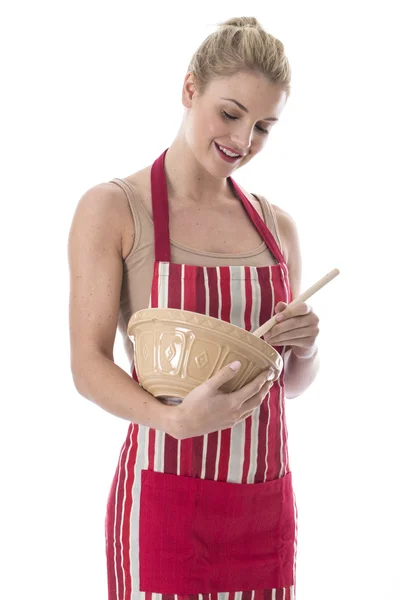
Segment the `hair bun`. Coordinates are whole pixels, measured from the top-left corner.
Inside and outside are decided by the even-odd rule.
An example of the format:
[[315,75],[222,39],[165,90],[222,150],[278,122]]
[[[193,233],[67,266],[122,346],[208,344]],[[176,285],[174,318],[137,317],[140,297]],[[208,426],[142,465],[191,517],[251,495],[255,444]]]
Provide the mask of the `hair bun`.
[[238,17],[229,19],[221,24],[224,27],[237,27],[242,28],[246,27],[255,28],[259,28],[260,24],[255,17]]

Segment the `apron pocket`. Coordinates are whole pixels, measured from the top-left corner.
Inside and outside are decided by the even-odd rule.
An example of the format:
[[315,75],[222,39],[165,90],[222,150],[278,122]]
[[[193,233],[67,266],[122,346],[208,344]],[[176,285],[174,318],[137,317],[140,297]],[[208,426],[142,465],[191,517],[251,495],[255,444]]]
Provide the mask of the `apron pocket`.
[[285,587],[293,586],[293,568],[295,533],[294,502],[291,473],[279,479],[257,484],[239,484],[174,475],[146,470],[142,470],[139,525],[140,591],[170,594],[199,594]]

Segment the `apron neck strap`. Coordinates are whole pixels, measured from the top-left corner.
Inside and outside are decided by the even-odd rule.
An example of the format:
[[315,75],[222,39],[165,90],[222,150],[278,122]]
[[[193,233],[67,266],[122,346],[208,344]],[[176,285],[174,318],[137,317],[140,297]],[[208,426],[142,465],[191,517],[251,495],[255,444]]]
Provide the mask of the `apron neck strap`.
[[272,234],[254,207],[235,181],[231,177],[227,177],[229,183],[230,182],[243,204],[247,212],[249,217],[259,232],[266,245],[278,262],[285,262],[285,259],[276,242]]
[[164,167],[165,157],[168,147],[153,164],[151,170],[151,185],[152,207],[154,227],[155,249],[155,260],[158,262],[171,262],[169,224],[169,216],[168,199],[167,184]]
[[[151,170],[151,190],[155,245],[155,258],[156,262],[171,262],[170,240],[169,227],[169,214],[167,184],[164,165],[167,148],[153,164]],[[242,202],[252,222],[259,232],[265,243],[278,262],[286,262],[273,236],[266,225],[250,202],[240,188],[231,177],[228,177],[228,182],[233,188],[239,198]]]

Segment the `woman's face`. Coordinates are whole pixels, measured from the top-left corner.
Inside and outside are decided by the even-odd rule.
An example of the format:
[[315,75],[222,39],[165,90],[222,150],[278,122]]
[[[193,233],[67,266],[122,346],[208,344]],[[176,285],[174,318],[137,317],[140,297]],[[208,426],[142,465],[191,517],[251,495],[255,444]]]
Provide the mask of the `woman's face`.
[[[286,103],[287,97],[281,87],[266,80],[262,75],[241,72],[231,77],[211,81],[203,96],[199,96],[194,86],[194,79],[191,73],[186,74],[182,96],[183,105],[188,109],[185,116],[185,138],[197,160],[211,173],[217,177],[226,177],[247,163],[264,148],[272,128],[277,121]],[[224,160],[216,146],[217,144],[230,148],[235,152],[244,155],[233,162]],[[233,100],[242,105],[242,109]]]

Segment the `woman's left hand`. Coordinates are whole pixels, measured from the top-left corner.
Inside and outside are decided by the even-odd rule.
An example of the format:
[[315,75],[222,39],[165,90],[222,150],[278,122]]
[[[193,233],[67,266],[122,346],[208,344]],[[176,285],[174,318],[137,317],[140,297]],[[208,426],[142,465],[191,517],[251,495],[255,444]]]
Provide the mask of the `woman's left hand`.
[[287,309],[287,304],[283,302],[279,302],[275,308],[278,323],[273,326],[269,332],[264,335],[264,340],[269,344],[273,346],[286,346],[291,345],[294,349],[294,354],[300,357],[308,357],[313,355],[316,350],[316,339],[319,333],[318,323],[319,319],[310,306],[303,302]]

